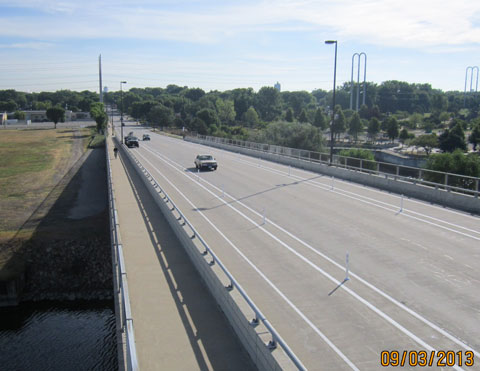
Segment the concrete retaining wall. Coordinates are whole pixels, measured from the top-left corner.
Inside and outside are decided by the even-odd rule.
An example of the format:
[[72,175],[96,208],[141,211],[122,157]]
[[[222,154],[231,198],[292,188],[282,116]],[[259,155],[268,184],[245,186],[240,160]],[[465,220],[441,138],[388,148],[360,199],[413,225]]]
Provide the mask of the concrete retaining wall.
[[453,192],[449,192],[444,190],[407,182],[397,179],[392,175],[375,175],[328,165],[279,155],[230,145],[207,141],[194,137],[186,137],[184,140],[239,153],[283,164],[350,181],[415,198],[443,206],[465,211],[474,214],[480,214],[480,198]]
[[[125,147],[120,146],[117,141],[117,146],[121,148],[125,156],[131,163],[144,183],[167,220],[170,226],[186,251],[203,280],[223,312],[242,343],[259,370],[277,370],[294,369],[293,365],[282,351],[278,349],[273,351],[269,350],[265,343],[264,337],[266,330],[261,324],[257,327],[253,327],[242,310],[249,311],[247,305],[240,307],[233,297],[237,295],[235,291],[228,291],[219,277],[223,274],[220,269],[210,265],[202,253],[203,249],[196,238],[192,238],[192,232],[188,226],[182,226],[178,219],[179,215],[175,215],[176,211],[171,210],[172,205],[164,200],[155,185],[155,181],[149,178],[143,170],[136,162]],[[255,316],[253,310],[251,319]]]
[[417,167],[421,167],[425,165],[427,161],[423,158],[415,158],[399,155],[394,154],[396,153],[390,153],[386,151],[376,150],[374,154],[376,161],[390,163],[401,166]]

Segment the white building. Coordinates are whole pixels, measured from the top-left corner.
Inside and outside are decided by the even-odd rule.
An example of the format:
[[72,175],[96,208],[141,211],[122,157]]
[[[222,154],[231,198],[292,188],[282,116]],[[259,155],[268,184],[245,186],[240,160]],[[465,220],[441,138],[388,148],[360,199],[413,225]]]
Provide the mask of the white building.
[[275,85],[274,84],[274,88],[280,92],[281,90],[281,84],[277,81]]

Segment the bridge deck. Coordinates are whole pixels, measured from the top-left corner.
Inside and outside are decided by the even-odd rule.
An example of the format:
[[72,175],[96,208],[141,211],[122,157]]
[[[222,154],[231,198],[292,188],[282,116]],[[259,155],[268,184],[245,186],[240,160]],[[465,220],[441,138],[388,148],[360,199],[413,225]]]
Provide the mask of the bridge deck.
[[115,160],[111,144],[112,174],[125,258],[139,367],[144,370],[156,370],[175,369],[179,370],[210,369],[248,370],[254,367],[224,316],[203,284],[198,274],[149,193],[129,164],[120,157]]

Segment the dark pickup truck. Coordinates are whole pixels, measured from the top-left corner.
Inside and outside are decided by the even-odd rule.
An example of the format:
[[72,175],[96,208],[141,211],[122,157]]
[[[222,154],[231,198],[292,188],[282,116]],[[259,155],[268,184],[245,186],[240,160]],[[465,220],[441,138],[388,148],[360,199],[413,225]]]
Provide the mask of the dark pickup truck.
[[139,147],[139,142],[137,137],[131,136],[129,136],[125,138],[125,142],[126,146],[130,148],[135,147]]

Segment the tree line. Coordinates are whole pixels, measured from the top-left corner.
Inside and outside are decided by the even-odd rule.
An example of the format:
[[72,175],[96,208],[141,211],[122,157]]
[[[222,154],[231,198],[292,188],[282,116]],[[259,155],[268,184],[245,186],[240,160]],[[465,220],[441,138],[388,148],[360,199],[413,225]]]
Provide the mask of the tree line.
[[[360,105],[358,112],[350,108],[350,93],[353,87],[347,82],[336,90],[336,105],[332,111],[332,92],[319,89],[309,92],[305,91],[281,92],[272,87],[263,87],[256,92],[251,88],[241,88],[224,91],[205,91],[201,89],[171,84],[164,88],[132,88],[122,94],[118,91],[105,93],[104,101],[107,106],[123,107],[124,112],[136,119],[155,126],[184,128],[189,131],[221,137],[231,137],[311,150],[322,151],[325,142],[323,134],[332,128],[335,139],[347,136],[353,141],[358,141],[360,136],[369,141],[375,141],[379,136],[393,141],[397,139],[425,149],[428,155],[434,147],[446,152],[466,149],[468,142],[472,143],[475,151],[480,138],[479,97],[475,93],[447,92],[432,88],[430,84],[411,84],[399,81],[387,81],[380,84],[366,83],[365,105]],[[89,111],[100,129],[106,121],[103,106],[98,106],[99,94],[89,91],[77,92],[65,90],[55,92],[27,93],[4,89],[0,94],[0,111],[32,110],[59,107],[76,111]],[[354,86],[352,106],[356,108],[356,90],[359,86]],[[416,137],[411,132],[416,129],[424,130],[424,134]],[[363,86],[359,95],[359,103],[363,102]],[[332,117],[336,117],[331,128]]]

